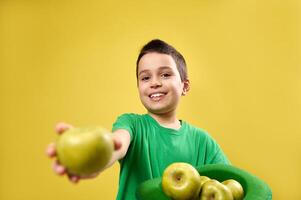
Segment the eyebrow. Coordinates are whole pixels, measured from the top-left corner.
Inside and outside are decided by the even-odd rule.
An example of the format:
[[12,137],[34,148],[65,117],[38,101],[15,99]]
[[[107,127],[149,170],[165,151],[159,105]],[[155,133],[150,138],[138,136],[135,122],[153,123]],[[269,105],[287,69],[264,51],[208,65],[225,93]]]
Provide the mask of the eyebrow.
[[[160,65],[159,70],[169,69],[173,69],[171,67],[167,66],[161,66]],[[150,70],[145,69],[147,70],[141,70],[143,71],[139,72],[138,76],[141,76],[139,75],[145,72],[150,71]]]

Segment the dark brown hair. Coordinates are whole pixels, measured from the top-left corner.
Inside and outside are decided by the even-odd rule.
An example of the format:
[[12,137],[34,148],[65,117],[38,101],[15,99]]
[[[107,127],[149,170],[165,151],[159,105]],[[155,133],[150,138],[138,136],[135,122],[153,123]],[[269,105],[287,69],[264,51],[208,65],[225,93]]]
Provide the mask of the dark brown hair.
[[176,64],[178,70],[182,81],[183,81],[188,79],[187,72],[186,63],[184,57],[172,46],[163,41],[158,39],[154,39],[144,45],[140,51],[140,53],[136,62],[136,77],[138,80],[138,64],[140,60],[145,54],[150,53],[158,53],[170,55],[174,60]]

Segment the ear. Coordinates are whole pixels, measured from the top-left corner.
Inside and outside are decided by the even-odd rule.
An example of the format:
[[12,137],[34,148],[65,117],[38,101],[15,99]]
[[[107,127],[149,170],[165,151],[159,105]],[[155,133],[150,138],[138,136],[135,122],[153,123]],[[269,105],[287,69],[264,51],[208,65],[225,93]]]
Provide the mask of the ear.
[[182,96],[185,96],[190,89],[190,82],[188,79],[183,81],[184,85],[182,93]]

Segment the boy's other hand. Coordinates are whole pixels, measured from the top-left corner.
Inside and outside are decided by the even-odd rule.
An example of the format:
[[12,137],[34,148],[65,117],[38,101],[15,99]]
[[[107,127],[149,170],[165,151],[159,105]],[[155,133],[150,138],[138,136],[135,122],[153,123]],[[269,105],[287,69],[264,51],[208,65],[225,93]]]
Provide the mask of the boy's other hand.
[[[56,148],[55,143],[51,143],[47,146],[46,153],[49,158],[55,158],[54,163],[53,161],[52,167],[55,173],[60,176],[67,175],[67,176],[71,182],[76,183],[77,183],[82,179],[88,179],[96,177],[99,173],[92,174],[88,176],[80,176],[69,174],[66,168],[67,167],[62,166],[56,158]],[[55,126],[55,130],[58,135],[62,134],[67,130],[74,127],[71,125],[63,122],[60,122]],[[114,138],[113,139],[115,151],[120,149],[122,145],[121,141],[117,138],[112,137]]]

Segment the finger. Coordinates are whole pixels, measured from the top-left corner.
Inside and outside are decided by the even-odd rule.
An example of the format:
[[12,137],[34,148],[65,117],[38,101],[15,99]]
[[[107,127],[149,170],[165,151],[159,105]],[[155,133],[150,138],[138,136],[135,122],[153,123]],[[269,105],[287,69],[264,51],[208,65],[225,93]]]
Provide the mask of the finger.
[[80,177],[75,175],[68,175],[69,180],[73,183],[78,183],[80,179]]
[[66,174],[66,170],[67,171],[65,167],[59,164],[60,163],[56,160],[57,161],[54,161],[53,165],[53,169],[56,174],[58,175],[62,175]]
[[51,158],[55,157],[56,155],[56,150],[55,143],[50,143],[47,147],[46,152],[47,156]]
[[121,141],[117,139],[113,139],[114,143],[114,148],[115,150],[119,150],[120,149],[122,145]]
[[60,134],[67,130],[68,129],[72,128],[72,125],[62,122],[61,122],[57,124],[56,123],[55,130],[58,134]]

